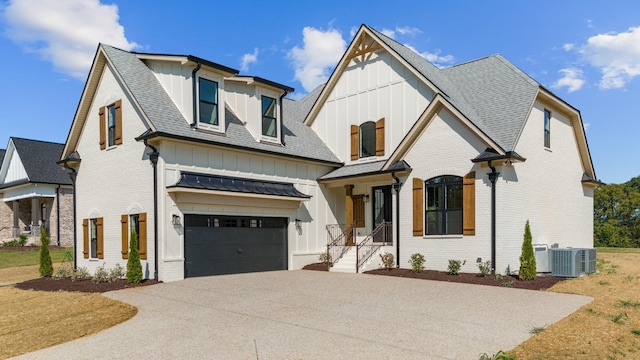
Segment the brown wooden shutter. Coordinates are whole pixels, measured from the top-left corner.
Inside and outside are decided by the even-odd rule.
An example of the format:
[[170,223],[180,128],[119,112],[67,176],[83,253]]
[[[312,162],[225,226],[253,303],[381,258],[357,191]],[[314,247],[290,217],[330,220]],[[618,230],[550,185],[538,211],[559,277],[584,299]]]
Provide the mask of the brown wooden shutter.
[[104,259],[104,235],[103,218],[97,218],[97,254],[98,259]]
[[86,259],[90,258],[89,257],[89,220],[87,219],[83,219],[83,257]]
[[147,213],[140,213],[139,216],[139,254],[141,259],[147,259]]
[[128,221],[129,217],[127,214],[123,214],[122,216],[121,214],[121,249],[122,259],[128,259],[129,245],[128,246],[129,238],[129,230]]
[[376,122],[376,129],[375,133],[376,137],[376,156],[384,156],[385,150],[385,120],[386,119],[382,118]]
[[463,181],[463,235],[475,235],[475,172],[471,172],[464,176]]
[[365,218],[364,199],[364,195],[355,195],[351,198],[353,198],[354,220],[357,227],[365,227]]
[[120,100],[116,101],[114,106],[115,106],[116,121],[115,132],[115,144],[118,145],[122,144],[122,111],[122,102],[123,101]]
[[355,125],[351,125],[351,160],[357,160],[359,157],[359,126]]
[[423,223],[425,214],[424,211],[424,194],[423,190],[424,186],[424,182],[418,178],[413,178],[413,236],[422,236],[424,233]]
[[99,112],[99,139],[100,149],[102,150],[106,149],[106,123],[105,112],[106,108],[104,107],[100,107]]

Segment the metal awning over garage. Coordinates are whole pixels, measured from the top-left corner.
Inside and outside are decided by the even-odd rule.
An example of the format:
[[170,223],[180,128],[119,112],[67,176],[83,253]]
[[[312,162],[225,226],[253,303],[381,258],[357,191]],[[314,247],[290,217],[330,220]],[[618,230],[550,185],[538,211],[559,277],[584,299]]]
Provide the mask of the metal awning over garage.
[[297,190],[292,183],[276,182],[252,179],[235,177],[188,172],[182,172],[180,179],[176,184],[167,187],[167,192],[200,192],[212,194],[218,193],[222,195],[249,196],[264,197],[278,199],[305,201],[312,197]]

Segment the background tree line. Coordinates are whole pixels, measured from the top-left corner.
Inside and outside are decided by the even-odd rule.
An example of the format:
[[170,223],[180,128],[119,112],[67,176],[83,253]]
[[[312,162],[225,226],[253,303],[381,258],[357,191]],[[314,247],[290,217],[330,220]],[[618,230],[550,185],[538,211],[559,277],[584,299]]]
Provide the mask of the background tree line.
[[636,176],[627,182],[620,184],[610,184],[601,186],[595,190],[594,199],[594,238],[595,246],[602,247],[629,247],[640,248],[640,176]]

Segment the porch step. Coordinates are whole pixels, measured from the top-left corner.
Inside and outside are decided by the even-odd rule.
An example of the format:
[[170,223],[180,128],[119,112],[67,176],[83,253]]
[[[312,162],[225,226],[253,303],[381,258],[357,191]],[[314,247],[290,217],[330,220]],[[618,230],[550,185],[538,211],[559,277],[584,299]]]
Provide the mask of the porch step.
[[329,270],[333,272],[356,273],[356,264],[357,260],[356,255],[356,247],[352,245],[347,251]]

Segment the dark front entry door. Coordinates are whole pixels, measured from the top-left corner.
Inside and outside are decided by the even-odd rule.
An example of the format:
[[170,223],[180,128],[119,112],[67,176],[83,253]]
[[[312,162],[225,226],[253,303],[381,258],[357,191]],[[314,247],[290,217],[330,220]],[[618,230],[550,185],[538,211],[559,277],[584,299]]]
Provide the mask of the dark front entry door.
[[[375,187],[372,189],[373,193],[373,227],[374,231],[382,222],[392,222],[392,205],[391,186],[383,186],[381,187]],[[377,233],[374,237],[374,242],[391,242],[391,238],[386,237],[392,233],[389,231],[385,231]]]

